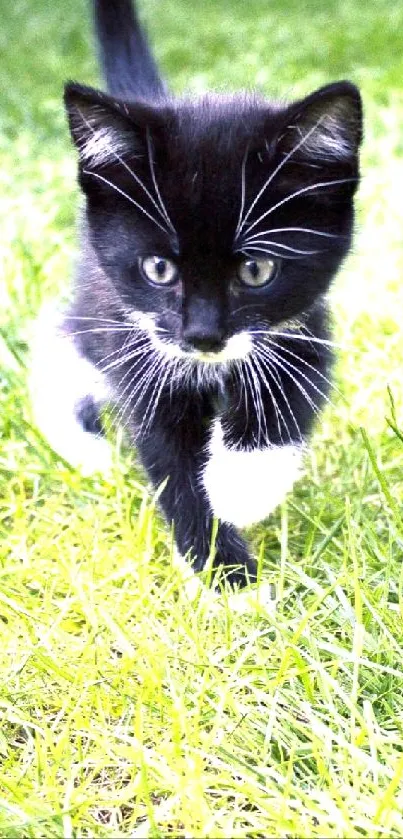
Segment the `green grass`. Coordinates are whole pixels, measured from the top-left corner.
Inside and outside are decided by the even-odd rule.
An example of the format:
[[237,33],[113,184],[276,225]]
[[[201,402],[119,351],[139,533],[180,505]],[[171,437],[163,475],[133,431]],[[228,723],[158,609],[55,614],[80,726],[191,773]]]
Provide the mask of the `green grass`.
[[67,288],[74,262],[77,195],[74,179],[75,167],[60,100],[63,78],[97,82],[85,2],[1,1],[0,199],[2,267],[0,289],[0,562],[0,837],[269,837],[384,837],[403,836],[403,427],[402,368],[403,257],[401,212],[403,173],[403,6],[386,0],[367,0],[363,7],[353,0],[271,0],[146,1],[144,10],[159,58],[176,90],[253,86],[275,96],[296,96],[335,78],[350,77],[362,87],[367,116],[356,248],[333,291],[337,338],[342,346],[333,401],[317,431],[305,475],[281,510],[251,534],[265,578],[276,584],[278,602],[272,615],[255,600],[246,616],[232,613],[224,599],[213,607],[212,597],[189,603],[178,572],[171,567],[171,537],[157,515],[143,475],[124,459],[113,482],[85,479],[55,458],[32,427],[25,368],[32,321],[43,300]]

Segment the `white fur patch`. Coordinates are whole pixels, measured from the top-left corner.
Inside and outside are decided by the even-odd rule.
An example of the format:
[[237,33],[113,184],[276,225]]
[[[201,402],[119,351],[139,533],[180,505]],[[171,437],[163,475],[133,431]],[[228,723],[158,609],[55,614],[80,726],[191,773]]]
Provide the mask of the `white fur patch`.
[[80,155],[84,162],[88,162],[98,166],[107,164],[115,161],[128,150],[130,146],[125,137],[117,130],[109,126],[103,126],[93,129],[93,133],[86,135],[84,140],[80,145]]
[[243,331],[229,337],[223,350],[216,352],[195,352],[190,355],[197,360],[206,363],[216,364],[229,362],[237,360],[243,360],[248,356],[252,349],[252,341],[248,332]]
[[35,333],[32,347],[30,385],[34,418],[38,428],[54,450],[72,465],[80,469],[85,474],[96,472],[109,472],[112,465],[112,454],[110,446],[104,438],[85,431],[76,416],[76,407],[85,396],[92,395],[96,401],[105,401],[108,396],[105,381],[97,369],[87,360],[80,355],[71,337],[63,333],[61,326],[63,317],[52,305],[44,309],[35,325]]
[[232,523],[239,527],[246,527],[264,519],[275,509],[292,487],[300,472],[303,452],[301,446],[291,445],[267,447],[263,449],[239,450],[228,448],[224,444],[222,427],[219,420],[215,420],[209,446],[209,457],[201,478],[215,516],[223,521]]
[[322,116],[317,125],[316,129],[307,133],[306,138],[302,146],[302,152],[328,159],[336,158],[341,160],[350,158],[354,151],[354,143],[349,128],[344,123],[344,118],[343,109],[338,110],[334,108],[334,113],[331,112]]
[[152,343],[153,347],[168,358],[173,359],[183,359],[192,362],[210,365],[215,365],[224,364],[232,361],[245,359],[251,351],[253,346],[251,337],[247,331],[243,331],[229,337],[223,350],[216,352],[202,352],[198,351],[188,352],[184,351],[180,346],[170,341],[166,341],[159,336],[157,327],[152,316],[137,312],[133,312],[128,313],[130,318],[142,329],[146,332]]

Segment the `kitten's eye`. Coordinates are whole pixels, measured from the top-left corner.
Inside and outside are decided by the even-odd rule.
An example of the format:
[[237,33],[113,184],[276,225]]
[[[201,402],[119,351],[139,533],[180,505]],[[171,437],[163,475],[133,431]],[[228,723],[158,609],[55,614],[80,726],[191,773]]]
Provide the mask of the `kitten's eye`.
[[152,283],[156,285],[170,285],[177,279],[177,268],[173,262],[163,257],[153,256],[144,258],[139,258],[139,267],[145,278]]
[[249,287],[259,287],[269,283],[274,277],[277,271],[277,263],[271,259],[246,259],[238,266],[238,278],[243,284]]

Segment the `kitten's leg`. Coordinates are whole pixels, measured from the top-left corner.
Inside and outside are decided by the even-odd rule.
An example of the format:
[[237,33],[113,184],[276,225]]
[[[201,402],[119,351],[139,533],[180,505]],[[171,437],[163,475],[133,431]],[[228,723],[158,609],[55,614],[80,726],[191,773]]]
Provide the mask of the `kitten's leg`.
[[[203,569],[209,557],[214,518],[201,478],[206,458],[205,447],[208,435],[199,426],[192,411],[187,411],[180,421],[170,421],[166,414],[160,421],[154,423],[146,438],[138,438],[136,442],[142,461],[156,488],[167,482],[158,500],[169,524],[173,522],[176,545],[181,556],[189,555],[193,569],[197,572]],[[243,586],[256,581],[257,571],[255,562],[249,554],[246,544],[233,525],[219,521],[215,542],[214,567],[223,566],[223,574],[231,585]]]
[[257,587],[245,587],[231,594],[226,594],[224,600],[219,592],[206,587],[195,574],[189,562],[180,554],[178,550],[174,548],[172,559],[172,564],[180,574],[182,590],[187,600],[193,601],[202,599],[207,606],[209,611],[218,612],[227,602],[231,611],[242,614],[264,609],[265,613],[273,613],[276,608],[276,589],[273,583],[261,580]]
[[31,368],[30,385],[34,418],[38,428],[54,450],[72,465],[78,468],[85,474],[96,472],[108,473],[112,466],[112,453],[109,445],[102,435],[99,410],[108,397],[106,386],[102,376],[92,363],[80,354],[73,339],[63,321],[63,315],[53,307],[48,306],[42,312],[36,324],[31,357]]

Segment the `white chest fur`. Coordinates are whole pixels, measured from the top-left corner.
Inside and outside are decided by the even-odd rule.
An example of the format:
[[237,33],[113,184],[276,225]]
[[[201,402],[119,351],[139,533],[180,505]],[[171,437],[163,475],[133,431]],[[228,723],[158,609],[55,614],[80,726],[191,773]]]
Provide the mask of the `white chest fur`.
[[299,475],[301,466],[303,450],[301,446],[294,445],[274,446],[247,451],[227,448],[224,443],[222,428],[219,420],[215,420],[209,445],[209,457],[202,475],[202,481],[215,516],[224,521],[232,523],[240,527],[245,527],[264,519],[283,499]]

